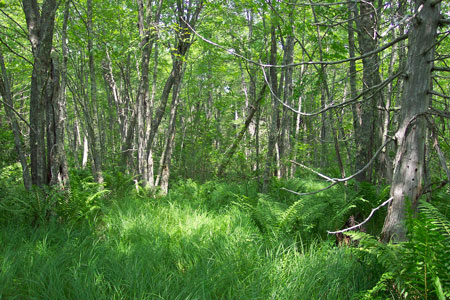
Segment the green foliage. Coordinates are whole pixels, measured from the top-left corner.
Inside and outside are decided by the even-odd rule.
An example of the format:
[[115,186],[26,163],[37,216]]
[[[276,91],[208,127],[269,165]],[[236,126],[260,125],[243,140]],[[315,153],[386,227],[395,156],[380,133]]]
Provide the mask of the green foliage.
[[59,199],[56,214],[64,220],[69,221],[76,221],[82,220],[92,221],[96,219],[97,215],[101,213],[103,207],[105,206],[104,201],[106,200],[105,196],[111,191],[103,187],[105,186],[95,183],[92,176],[88,175],[86,171],[80,170],[82,171],[71,171],[70,178],[70,193],[66,199],[63,191],[58,193],[60,197]]
[[28,193],[21,182],[22,172],[20,164],[17,163],[12,165],[7,166],[0,169],[0,224],[32,222],[36,217],[42,216],[43,206],[38,193]]
[[46,223],[51,220],[56,220],[64,222],[77,222],[81,220],[93,221],[100,212],[104,206],[105,197],[110,191],[93,182],[93,178],[84,171],[71,171],[70,178],[70,192],[61,190],[57,187],[34,188],[29,192],[25,190],[21,181],[21,168],[18,163],[7,167],[0,170],[0,193],[2,196],[0,199],[0,224],[26,224],[41,225]]
[[[307,250],[298,243],[268,243],[266,238],[255,225],[253,217],[246,211],[227,201],[237,201],[237,193],[248,191],[248,198],[254,197],[251,187],[214,182],[201,185],[191,181],[175,186],[171,195],[164,198],[145,198],[135,194],[112,199],[104,205],[102,222],[92,223],[85,222],[76,227],[67,223],[50,223],[34,228],[27,226],[5,226],[0,229],[0,299],[7,299],[238,299],[349,299],[359,291],[371,288],[378,277],[371,275],[373,270],[353,254],[351,249],[334,247],[333,243],[315,241]],[[71,173],[71,177],[76,190],[89,190],[95,195],[97,189],[88,184],[91,179],[83,174]],[[258,202],[262,210],[277,211],[276,207],[286,207],[285,204],[270,203],[271,199],[261,196]],[[218,201],[222,197],[226,208],[209,210],[206,201]]]
[[[368,184],[361,188],[358,193],[348,191],[345,187],[337,186],[320,193],[302,196],[296,195],[286,190],[306,193],[324,188],[328,184],[309,178],[305,179],[274,180],[270,194],[258,194],[256,198],[245,195],[237,195],[234,204],[250,214],[255,224],[259,229],[261,233],[276,242],[281,238],[308,243],[315,240],[319,236],[325,239],[327,231],[342,228],[350,216],[358,214],[366,217],[373,207],[384,201],[389,191],[388,187],[379,193],[374,186]],[[382,220],[385,216],[381,213],[374,220]],[[373,226],[373,221],[369,223],[370,227],[380,227],[380,225]]]
[[17,159],[17,152],[15,151],[14,138],[12,131],[5,125],[7,124],[2,124],[0,127],[0,168],[13,164]]
[[420,298],[429,299],[447,299],[450,295],[450,251],[449,242],[450,236],[446,229],[449,223],[449,219],[445,216],[430,203],[422,202],[420,206],[420,213],[415,217],[410,217],[408,221],[409,241],[401,244],[382,244],[370,235],[359,232],[348,233],[353,239],[359,241],[359,253],[364,260],[376,259],[383,266],[386,271],[374,288],[360,294],[362,299],[382,299],[386,298],[397,299],[416,299]]

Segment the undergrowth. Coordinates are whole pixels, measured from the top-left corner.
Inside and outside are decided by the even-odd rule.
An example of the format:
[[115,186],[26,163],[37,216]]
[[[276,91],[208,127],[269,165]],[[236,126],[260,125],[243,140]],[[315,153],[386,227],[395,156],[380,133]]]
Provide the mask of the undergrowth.
[[[105,174],[105,185],[97,186],[86,172],[71,172],[71,193],[62,195],[54,190],[38,196],[21,190],[15,182],[0,181],[2,196],[0,203],[0,299],[387,299],[397,299],[388,295],[416,296],[410,287],[426,291],[429,300],[435,298],[441,288],[443,297],[448,297],[448,265],[435,262],[448,258],[445,249],[448,215],[439,208],[439,213],[425,205],[424,213],[410,224],[411,243],[402,245],[382,245],[370,234],[354,233],[354,238],[361,240],[358,247],[336,247],[334,237],[326,234],[326,230],[342,227],[350,215],[357,213],[364,215],[386,196],[384,189],[369,187],[371,191],[351,192],[349,187],[337,187],[321,194],[299,197],[285,191],[282,187],[300,192],[307,192],[325,186],[314,179],[275,181],[269,194],[259,194],[255,183],[229,183],[213,181],[200,184],[190,180],[180,181],[174,185],[166,197],[159,196],[157,191],[136,189],[133,178],[121,173]],[[410,274],[427,274],[427,287],[421,277]],[[38,208],[37,201],[44,203],[44,209]],[[421,247],[424,237],[428,248]],[[398,263],[399,256],[405,264]],[[38,216],[40,222],[32,222]]]

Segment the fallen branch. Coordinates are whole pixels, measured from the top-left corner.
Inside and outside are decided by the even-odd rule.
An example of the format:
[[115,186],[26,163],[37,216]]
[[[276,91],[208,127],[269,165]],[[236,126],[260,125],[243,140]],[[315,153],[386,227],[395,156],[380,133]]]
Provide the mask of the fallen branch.
[[365,220],[360,223],[350,227],[342,230],[336,231],[330,232],[332,231],[327,231],[328,234],[334,234],[343,233],[357,228],[363,225],[369,221],[373,215],[375,211],[376,211],[387,204],[393,200],[393,197],[390,197],[390,198],[381,204],[377,207],[372,209],[371,213],[369,215]]

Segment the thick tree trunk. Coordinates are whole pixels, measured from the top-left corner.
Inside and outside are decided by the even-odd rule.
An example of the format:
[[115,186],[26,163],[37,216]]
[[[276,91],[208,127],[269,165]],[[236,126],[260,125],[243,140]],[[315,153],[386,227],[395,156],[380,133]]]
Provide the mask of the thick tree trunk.
[[48,102],[46,90],[50,80],[51,59],[50,56],[52,45],[55,15],[59,3],[55,0],[46,0],[42,5],[42,11],[40,11],[40,7],[36,0],[23,0],[22,2],[27,24],[29,37],[31,43],[34,61],[31,80],[30,103],[30,127],[31,175],[32,183],[40,187],[49,184],[49,179],[47,171],[46,149],[45,135],[46,125],[45,117],[47,102]]
[[[66,112],[65,111],[65,65],[63,68],[63,75],[64,79],[60,81],[61,71],[59,65],[59,58],[56,52],[52,52],[51,55],[52,62],[51,81],[50,79],[51,84],[48,90],[47,115],[47,143],[48,167],[49,185],[57,185],[62,188],[68,189],[69,183],[68,167],[66,157],[64,145],[64,133]],[[65,38],[65,33],[63,33],[63,37]]]
[[425,135],[427,126],[425,117],[430,103],[430,96],[429,92],[434,53],[434,47],[437,29],[440,18],[440,4],[432,5],[432,0],[415,0],[417,15],[414,19],[409,35],[409,44],[408,59],[404,91],[401,102],[401,113],[398,131],[396,135],[397,151],[394,163],[394,170],[391,188],[391,195],[393,199],[389,207],[382,232],[382,241],[404,241],[406,237],[405,217],[407,201],[411,201],[413,210],[417,208],[418,200],[423,191],[425,159]]

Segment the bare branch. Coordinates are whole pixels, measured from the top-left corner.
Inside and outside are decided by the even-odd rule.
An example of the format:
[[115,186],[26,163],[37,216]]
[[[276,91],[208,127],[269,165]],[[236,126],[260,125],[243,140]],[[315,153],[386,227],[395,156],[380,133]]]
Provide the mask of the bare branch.
[[442,67],[434,67],[433,66],[432,71],[449,72],[450,72],[450,68]]
[[435,91],[429,91],[428,93],[432,95],[438,96],[446,99],[450,99],[450,96],[445,95],[437,92]]
[[434,108],[429,108],[429,113],[435,115],[446,118],[450,118],[450,113],[446,111],[442,111]]
[[[295,109],[278,98],[269,85],[270,90],[272,94],[283,106],[287,108],[293,112],[302,116],[315,116],[323,113],[329,110],[336,108],[342,108],[347,106],[356,102],[363,96],[374,89],[374,93],[375,93],[381,90],[388,84],[398,77],[402,74],[402,72],[398,72],[384,81],[367,89],[363,90],[360,94],[353,98],[347,101],[341,102],[337,104],[332,104],[336,102],[334,101],[330,102],[330,103],[320,110],[312,113],[307,113],[299,111]],[[263,67],[262,69],[263,73],[266,83],[269,83]]]
[[334,234],[343,233],[357,228],[363,225],[369,221],[373,215],[377,210],[391,202],[393,199],[393,197],[391,197],[377,207],[372,209],[370,214],[369,215],[365,220],[360,223],[345,229],[337,231],[331,232],[332,231],[327,231],[328,234]]
[[282,65],[262,64],[264,63],[254,61],[240,54],[236,53],[234,49],[231,49],[224,46],[218,44],[206,38],[201,35],[188,24],[186,24],[195,35],[205,42],[223,50],[228,54],[245,60],[250,63],[261,67],[282,68],[292,67],[304,65],[335,65],[342,64],[347,62],[360,60],[378,53],[390,47],[399,42],[408,38],[408,34],[401,35],[392,41],[383,46],[358,57],[354,57],[335,61],[306,61],[295,63]]
[[283,187],[279,189],[284,190],[299,196],[304,196],[316,194],[329,189],[337,184],[339,182],[335,182],[330,185],[322,189],[310,192],[302,193],[297,192]]
[[[297,3],[295,2],[293,3],[282,1],[282,3],[297,6],[320,6],[324,7],[329,6],[343,5],[347,5],[349,3],[346,1],[329,3],[322,3],[316,2],[318,3],[310,2],[303,2]],[[357,0],[353,1],[356,3],[362,2],[363,1]]]
[[5,102],[2,100],[0,100],[1,104],[2,103],[14,112],[27,126],[31,130],[34,132],[33,128],[29,125],[29,124],[20,114],[16,109],[9,104]]
[[32,66],[33,66],[33,63],[29,60],[23,56],[19,54],[8,46],[7,42],[6,44],[0,37],[0,42],[12,53],[20,58],[21,58]]
[[5,10],[0,9],[0,12],[3,14],[14,23],[23,31],[24,35],[28,40],[29,38],[28,31],[23,28],[20,24],[4,11]]
[[302,196],[316,194],[318,193],[329,189],[338,183],[348,181],[359,175],[361,173],[365,171],[375,160],[383,148],[393,140],[392,138],[388,137],[385,143],[382,145],[380,147],[373,156],[367,164],[361,169],[352,175],[344,178],[331,178],[325,175],[311,169],[299,163],[293,162],[295,163],[302,167],[304,167],[309,170],[321,177],[327,179],[327,180],[333,182],[330,185],[322,189],[315,191],[311,192],[303,193],[296,192],[285,188],[280,189],[285,190],[299,196]]
[[306,169],[323,178],[327,180],[327,181],[336,182],[336,180],[318,172],[302,164],[292,160],[289,161],[291,162]]

